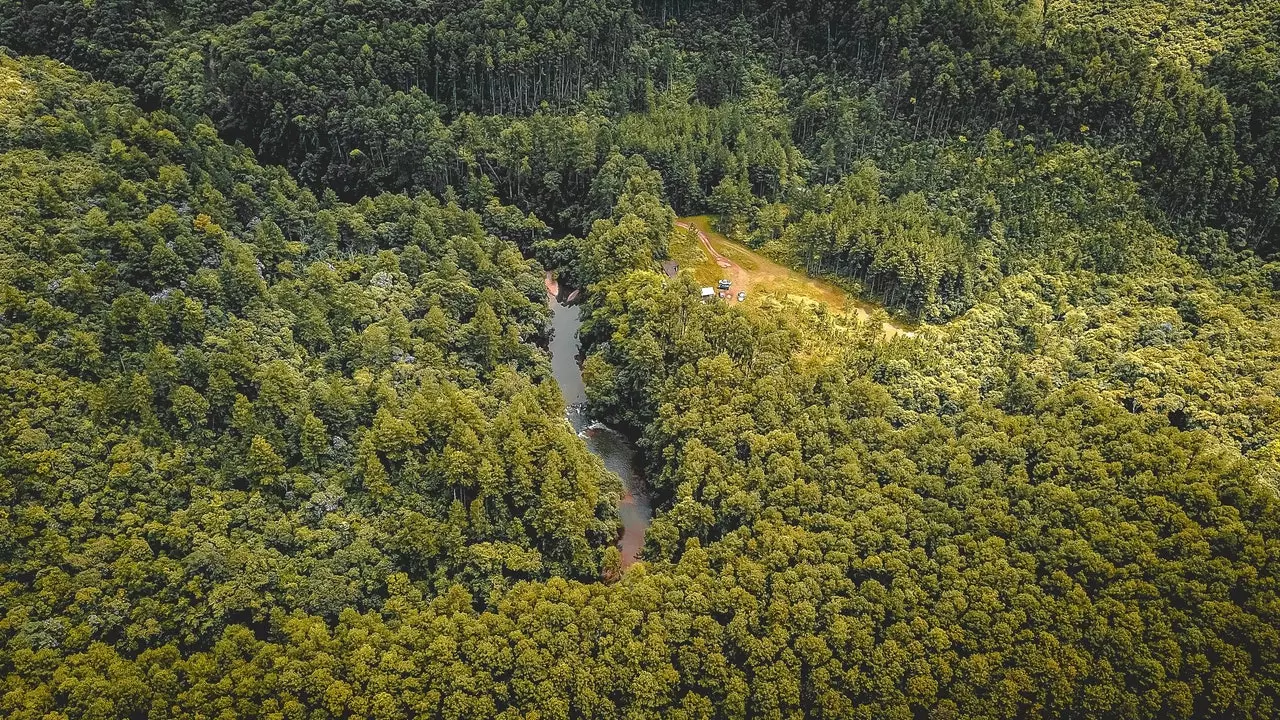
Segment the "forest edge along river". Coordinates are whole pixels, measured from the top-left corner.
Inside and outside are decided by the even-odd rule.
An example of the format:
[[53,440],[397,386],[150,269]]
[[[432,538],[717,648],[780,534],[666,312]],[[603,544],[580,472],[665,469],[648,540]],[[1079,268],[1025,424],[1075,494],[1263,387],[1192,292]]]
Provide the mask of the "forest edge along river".
[[627,437],[601,423],[592,421],[586,413],[586,393],[579,360],[578,332],[581,325],[580,307],[572,303],[576,290],[562,303],[558,285],[548,271],[546,281],[553,333],[548,347],[553,376],[560,388],[566,404],[566,416],[570,424],[592,453],[600,457],[607,469],[619,477],[622,483],[623,494],[618,509],[622,527],[619,545],[622,569],[627,568],[636,561],[652,516],[651,500],[642,474],[639,469],[637,448]]
[[[625,435],[589,417],[586,409],[587,401],[580,361],[578,334],[582,321],[579,307],[575,302],[579,292],[577,288],[561,299],[561,288],[549,270],[544,278],[551,315],[552,336],[548,346],[553,376],[560,388],[566,405],[566,417],[572,428],[584,441],[590,451],[602,460],[607,469],[619,477],[622,483],[622,496],[618,510],[622,527],[619,543],[621,568],[626,569],[636,561],[643,545],[645,533],[652,519],[652,500],[639,464],[638,449]],[[719,268],[730,267],[729,273],[748,274],[745,270],[719,253],[703,229],[684,220],[678,226],[695,232],[712,258],[720,260]],[[912,337],[916,334],[886,321],[884,327],[887,338],[899,333]],[[858,318],[867,321],[871,315],[860,305],[855,305]],[[805,283],[828,289],[822,282],[805,277]],[[846,294],[832,287],[828,291],[850,300]],[[821,295],[819,301],[830,299]]]

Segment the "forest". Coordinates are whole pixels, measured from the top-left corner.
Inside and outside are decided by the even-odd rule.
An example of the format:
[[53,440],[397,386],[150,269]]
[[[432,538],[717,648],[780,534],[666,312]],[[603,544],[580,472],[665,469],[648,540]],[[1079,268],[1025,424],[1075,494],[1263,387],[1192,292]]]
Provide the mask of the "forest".
[[[1265,719],[1280,716],[1280,30],[1277,1],[911,0],[486,0],[215,0],[0,0],[0,716],[17,720],[431,718]],[[880,308],[867,323],[835,307],[764,295],[742,302],[705,302],[691,272],[662,273],[681,217],[705,214],[732,241]],[[634,442],[654,509],[637,563],[623,563],[618,548],[628,490],[570,424],[552,365],[548,279],[576,293],[586,414]],[[886,337],[884,321],[912,329]]]

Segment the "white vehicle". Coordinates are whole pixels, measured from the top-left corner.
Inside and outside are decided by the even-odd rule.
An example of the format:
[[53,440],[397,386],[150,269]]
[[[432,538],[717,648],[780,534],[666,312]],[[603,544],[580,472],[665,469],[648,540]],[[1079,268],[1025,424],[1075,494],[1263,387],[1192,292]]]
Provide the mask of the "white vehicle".
[[746,291],[739,291],[737,294],[737,302],[741,302],[745,301],[746,297]]
[[701,290],[701,297],[704,299],[708,299],[714,297],[716,293],[715,289],[711,287],[703,287]]

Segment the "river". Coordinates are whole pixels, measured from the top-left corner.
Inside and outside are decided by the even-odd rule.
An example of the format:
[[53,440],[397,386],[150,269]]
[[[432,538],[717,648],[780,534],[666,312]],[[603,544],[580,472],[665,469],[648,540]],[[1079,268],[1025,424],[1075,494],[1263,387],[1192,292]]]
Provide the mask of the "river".
[[563,304],[557,298],[558,287],[548,275],[547,282],[553,334],[549,347],[553,375],[565,399],[567,419],[591,452],[601,458],[607,468],[622,480],[623,496],[618,509],[623,530],[619,541],[622,568],[626,568],[635,562],[643,543],[644,535],[652,516],[651,501],[639,466],[637,449],[631,441],[620,433],[598,422],[594,422],[586,415],[586,394],[579,361],[578,331],[581,325],[580,307]]

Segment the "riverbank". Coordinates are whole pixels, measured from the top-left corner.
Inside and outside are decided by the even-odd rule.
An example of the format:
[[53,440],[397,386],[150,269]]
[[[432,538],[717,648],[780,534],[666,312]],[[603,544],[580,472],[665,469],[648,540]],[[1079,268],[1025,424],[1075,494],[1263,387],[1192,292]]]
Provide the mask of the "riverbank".
[[585,385],[581,372],[578,332],[582,323],[580,307],[572,304],[578,294],[577,289],[571,290],[564,301],[558,300],[563,289],[549,271],[544,278],[551,315],[552,336],[548,346],[553,376],[559,386],[566,405],[566,419],[591,452],[601,458],[606,468],[621,480],[622,492],[618,507],[621,531],[618,541],[621,568],[626,569],[637,561],[643,545],[644,536],[652,517],[652,506],[648,488],[640,468],[638,448],[625,435],[589,417],[586,410],[587,402]]

